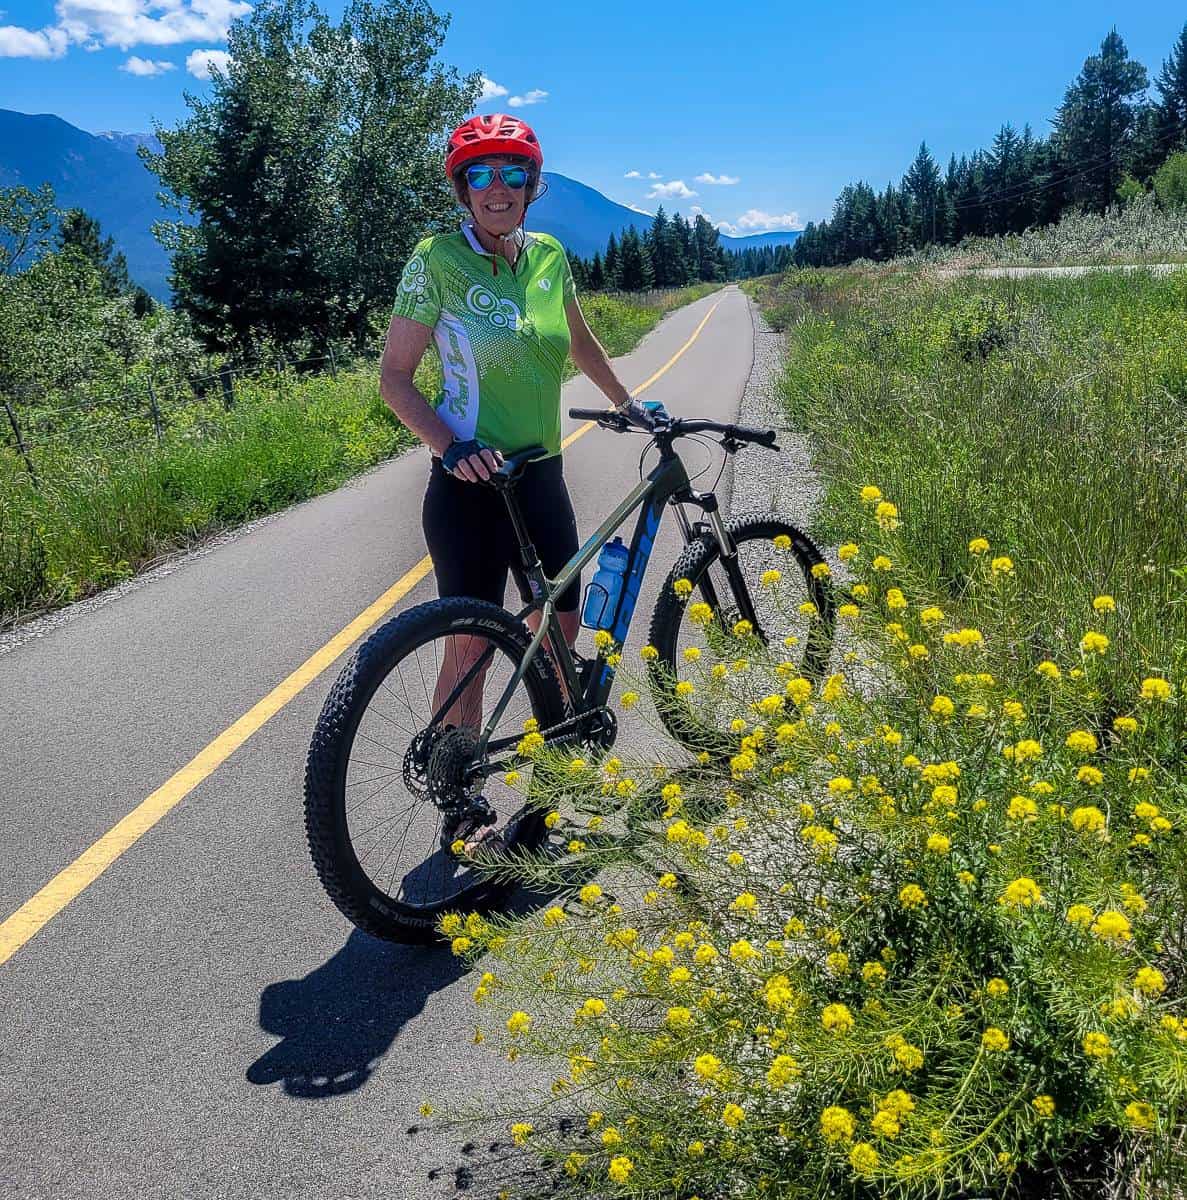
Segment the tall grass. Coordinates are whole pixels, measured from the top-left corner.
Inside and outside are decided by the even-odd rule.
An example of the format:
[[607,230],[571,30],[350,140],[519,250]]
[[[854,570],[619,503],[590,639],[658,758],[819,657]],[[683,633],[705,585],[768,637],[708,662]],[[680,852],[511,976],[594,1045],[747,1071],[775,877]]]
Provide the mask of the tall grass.
[[[225,412],[220,395],[172,412],[159,446],[147,414],[131,421],[116,403],[87,411],[85,434],[64,430],[35,446],[36,484],[14,448],[0,449],[0,627],[81,597],[133,575],[162,554],[338,486],[357,473],[411,447],[416,441],[379,398],[376,366],[301,378],[289,370],[236,381],[236,408]],[[587,319],[612,356],[627,352],[672,309],[707,294],[716,284],[648,294],[644,304],[619,296],[590,295],[582,298]],[[418,387],[431,397],[439,383],[439,364],[431,351],[417,374]]]
[[1182,600],[1187,547],[1187,275],[1095,274],[1078,279],[933,281],[912,273],[803,272],[760,286],[758,296],[788,330],[788,366],[783,386],[789,421],[810,433],[827,484],[819,526],[826,539],[842,532],[845,505],[856,487],[875,482],[905,510],[909,553],[925,587],[940,594],[958,593],[970,538],[981,535],[1010,548],[1029,580],[1024,607],[1035,641],[1054,655],[1082,632],[1065,618],[1101,593],[1112,594],[1125,617],[1115,687],[1128,687],[1143,664],[1168,667],[1187,645],[1187,607]]
[[1116,205],[1102,215],[1073,210],[1051,225],[1001,237],[968,237],[955,247],[929,246],[912,256],[916,261],[960,267],[1018,265],[1182,262],[1187,259],[1187,208],[1163,208],[1150,193],[1123,205]]

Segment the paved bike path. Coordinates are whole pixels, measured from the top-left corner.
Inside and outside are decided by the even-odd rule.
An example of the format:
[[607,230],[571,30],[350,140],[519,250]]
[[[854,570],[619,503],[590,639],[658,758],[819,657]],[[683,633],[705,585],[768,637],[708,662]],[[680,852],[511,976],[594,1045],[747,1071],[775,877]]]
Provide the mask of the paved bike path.
[[[304,846],[300,800],[304,748],[340,660],[291,701],[0,968],[0,1194],[21,1197],[426,1196],[453,1194],[467,1160],[458,1131],[408,1135],[425,1096],[462,1102],[515,1079],[486,1047],[472,1047],[472,984],[446,953],[389,946],[352,931],[320,891]],[[0,656],[0,816],[0,918],[14,910],[339,631],[424,555],[419,514],[427,461],[422,451],[379,467],[340,490],[299,505]],[[751,324],[745,296],[731,287],[670,315],[617,369],[632,389],[672,358],[715,304],[716,310],[691,346],[646,393],[678,413],[734,418],[752,358]],[[582,528],[589,528],[637,478],[638,441],[593,430],[566,451],[566,471]],[[676,550],[675,529],[666,525],[648,583],[652,597]],[[564,406],[599,406],[597,391],[583,377],[565,384]],[[401,600],[400,609],[433,596],[431,575]],[[645,594],[632,640],[641,644],[651,603]]]

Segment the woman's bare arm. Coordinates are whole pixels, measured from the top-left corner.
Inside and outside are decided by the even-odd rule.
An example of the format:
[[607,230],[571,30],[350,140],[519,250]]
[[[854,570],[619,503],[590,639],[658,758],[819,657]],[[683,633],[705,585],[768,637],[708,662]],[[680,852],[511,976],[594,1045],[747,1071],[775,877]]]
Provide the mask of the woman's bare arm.
[[571,357],[577,366],[607,397],[616,407],[624,407],[630,403],[630,394],[618,378],[603,347],[590,329],[581,310],[579,302],[575,297],[564,306],[571,339]]
[[[414,376],[433,333],[425,324],[393,314],[381,362],[379,387],[381,397],[405,426],[409,429],[437,455],[442,456],[453,440],[453,433],[415,386]],[[499,452],[485,449],[460,460],[452,472],[458,478],[470,482],[488,479],[503,461]]]

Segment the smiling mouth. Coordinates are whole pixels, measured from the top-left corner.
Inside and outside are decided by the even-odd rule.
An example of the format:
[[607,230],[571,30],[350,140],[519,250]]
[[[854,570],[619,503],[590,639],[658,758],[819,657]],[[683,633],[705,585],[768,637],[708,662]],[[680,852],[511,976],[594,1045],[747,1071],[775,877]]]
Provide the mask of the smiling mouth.
[[509,211],[513,206],[508,202],[488,204],[482,206],[488,211],[494,213],[501,213]]

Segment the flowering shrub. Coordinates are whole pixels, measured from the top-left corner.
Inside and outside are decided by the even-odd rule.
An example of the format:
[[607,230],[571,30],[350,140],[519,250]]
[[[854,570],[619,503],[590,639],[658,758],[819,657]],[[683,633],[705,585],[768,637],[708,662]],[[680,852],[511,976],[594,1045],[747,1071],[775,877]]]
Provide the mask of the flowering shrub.
[[1116,205],[1103,214],[1071,210],[1053,224],[1006,236],[968,237],[954,247],[930,246],[910,257],[915,261],[962,267],[1006,265],[1091,264],[1101,263],[1180,262],[1187,256],[1187,209],[1161,206],[1153,194],[1141,194],[1127,204]]
[[[1115,618],[1106,602],[1069,614],[1082,643],[1062,657],[1037,659],[1017,601],[1026,574],[982,537],[967,543],[958,607],[919,594],[901,564],[910,519],[866,487],[864,537],[843,547],[852,593],[841,613],[850,647],[841,671],[814,685],[745,630],[748,694],[732,686],[719,719],[738,739],[728,763],[648,762],[572,759],[529,745],[554,810],[557,853],[522,866],[522,874],[560,889],[546,910],[515,919],[442,921],[459,954],[486,957],[475,998],[482,1037],[498,1036],[510,1055],[552,1063],[552,1094],[508,1117],[569,1194],[726,1197],[945,1196],[1053,1193],[1062,1175],[1090,1181],[1091,1196],[1130,1179],[1167,1198],[1187,1167],[1181,1153],[1187,1080],[1183,746],[1183,679],[1150,669],[1117,713],[1102,709],[1099,681],[1114,650],[1100,622]],[[712,654],[696,660],[698,692],[713,692]]]

